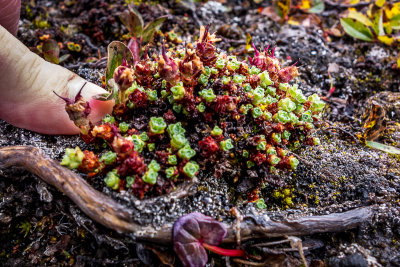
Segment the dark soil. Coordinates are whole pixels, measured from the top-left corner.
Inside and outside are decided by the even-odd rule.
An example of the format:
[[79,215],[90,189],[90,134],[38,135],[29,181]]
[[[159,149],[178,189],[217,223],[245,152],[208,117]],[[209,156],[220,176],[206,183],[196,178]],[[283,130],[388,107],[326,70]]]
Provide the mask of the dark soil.
[[[198,34],[199,24],[211,23],[211,28],[223,37],[217,48],[231,51],[243,57],[246,33],[250,33],[256,46],[276,45],[276,57],[283,59],[291,58],[285,64],[292,64],[298,60],[300,76],[296,81],[307,96],[315,92],[326,97],[330,88],[329,67],[336,90],[328,100],[329,106],[325,115],[330,128],[324,124],[319,131],[322,145],[302,148],[297,152],[301,160],[296,173],[285,173],[280,177],[292,193],[288,196],[293,204],[287,204],[287,199],[273,197],[273,191],[285,188],[267,187],[261,191],[268,207],[264,211],[270,218],[281,220],[297,216],[320,215],[346,211],[356,207],[378,205],[378,210],[372,219],[357,229],[343,233],[315,235],[303,238],[304,245],[311,248],[305,252],[308,262],[317,266],[360,266],[400,266],[400,167],[399,158],[365,147],[354,137],[361,129],[362,116],[367,110],[367,99],[380,91],[400,92],[400,71],[393,68],[398,51],[382,44],[361,42],[346,36],[327,41],[323,32],[318,26],[304,27],[277,23],[258,13],[257,7],[271,5],[268,0],[256,6],[252,1],[232,1],[225,5],[211,1],[203,4],[182,5],[172,1],[166,1],[161,4],[141,4],[138,8],[146,21],[167,13],[168,19],[162,28],[163,33],[173,30],[185,41],[193,41]],[[138,266],[158,264],[156,258],[144,244],[136,244],[129,236],[120,235],[90,220],[66,197],[28,172],[13,168],[0,171],[0,265],[119,265]],[[84,63],[88,56],[106,56],[106,47],[110,41],[119,39],[127,32],[116,13],[124,7],[117,1],[80,1],[74,6],[71,1],[52,1],[42,0],[33,7],[30,1],[23,1],[19,38],[29,47],[36,46],[40,41],[38,36],[49,34],[59,42],[72,41],[83,45],[81,53],[71,53],[64,47],[60,54],[72,54],[62,65],[90,80],[100,84],[99,73],[103,73],[104,64]],[[244,213],[260,213],[253,203],[247,203],[240,193],[241,184],[235,190],[224,180],[204,175],[194,187],[196,194],[180,199],[168,199],[160,197],[147,204],[126,193],[111,192],[100,179],[93,181],[93,186],[100,191],[111,195],[129,207],[136,209],[140,215],[134,220],[141,224],[160,226],[192,211],[198,211],[218,219],[233,220],[228,210],[235,205]],[[45,136],[17,128],[0,121],[0,146],[19,145],[31,145],[41,148],[54,159],[61,160],[65,148],[79,145],[83,150],[86,145],[75,136]],[[342,9],[328,5],[326,11],[319,16],[327,28],[334,23]],[[297,253],[284,253],[284,259],[279,262],[283,266],[301,265]],[[45,16],[47,11],[50,28],[38,29],[32,22],[36,17]],[[75,24],[78,33],[69,35],[60,31],[60,26],[73,28]],[[228,260],[215,257],[210,261],[216,265],[234,264]],[[169,255],[173,255],[169,248],[152,247]],[[161,50],[157,43],[161,36],[156,36],[155,50]],[[393,116],[391,120],[399,122],[399,117]],[[380,141],[390,143],[383,137]]]

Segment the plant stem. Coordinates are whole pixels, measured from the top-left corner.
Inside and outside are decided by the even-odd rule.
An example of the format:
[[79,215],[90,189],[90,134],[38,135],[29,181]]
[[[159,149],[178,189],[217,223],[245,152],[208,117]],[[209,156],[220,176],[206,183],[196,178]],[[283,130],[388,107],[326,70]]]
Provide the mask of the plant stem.
[[208,250],[220,255],[234,257],[243,257],[245,256],[245,252],[243,250],[237,249],[226,249],[211,245],[210,245],[206,243],[201,244]]

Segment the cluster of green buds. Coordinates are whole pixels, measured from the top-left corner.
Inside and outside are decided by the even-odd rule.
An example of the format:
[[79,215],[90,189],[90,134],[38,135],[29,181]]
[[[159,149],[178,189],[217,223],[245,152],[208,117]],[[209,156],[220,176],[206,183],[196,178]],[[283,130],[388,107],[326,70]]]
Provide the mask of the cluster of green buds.
[[100,161],[101,161],[106,165],[111,165],[115,163],[117,159],[117,155],[116,153],[111,151],[108,151],[102,155],[100,159]]
[[277,189],[273,191],[272,195],[275,199],[280,200],[282,204],[287,206],[289,207],[293,206],[293,195],[294,189],[292,188],[284,188],[282,189]]
[[172,95],[174,100],[178,100],[182,99],[185,95],[185,89],[182,82],[179,82],[178,84],[170,88]]
[[208,83],[211,75],[213,74],[217,74],[218,72],[218,70],[214,67],[210,68],[206,66],[200,76],[198,80],[201,85],[206,86]]
[[185,134],[186,130],[183,128],[181,123],[179,121],[178,123],[172,124],[169,125],[167,129],[170,139],[170,142],[172,149],[177,150],[178,150],[189,144],[189,141],[185,138]]
[[183,159],[188,160],[189,160],[196,155],[196,152],[192,149],[190,145],[185,145],[185,146],[178,150],[178,156]]
[[84,154],[79,147],[74,148],[76,149],[68,148],[66,149],[65,154],[61,162],[61,165],[64,166],[68,167],[70,169],[77,169],[81,164],[84,157]]
[[209,89],[203,89],[203,90],[199,92],[199,95],[207,102],[213,102],[215,100],[216,96],[211,88]]
[[151,133],[154,134],[163,134],[167,125],[162,117],[151,117],[150,119],[149,128]]
[[234,71],[238,70],[241,64],[241,62],[237,60],[236,56],[228,56],[227,59],[227,69],[230,71]]
[[120,181],[120,177],[117,171],[117,169],[113,169],[112,171],[108,172],[104,180],[105,183],[107,187],[112,188],[110,189],[117,190],[119,187]]
[[197,173],[199,169],[199,165],[195,162],[193,161],[188,161],[183,168],[183,170],[184,174],[190,178],[193,178]]
[[[144,150],[143,149],[145,146],[146,145],[145,140],[142,139],[141,135],[136,135],[138,134],[130,136],[131,141],[134,143],[134,150],[140,153]],[[147,137],[147,134],[146,135]],[[148,141],[148,138],[147,139]]]
[[220,142],[220,148],[223,150],[221,151],[225,151],[225,152],[230,150],[234,148],[233,144],[232,139],[227,139]]
[[160,170],[161,169],[160,164],[159,164],[154,160],[152,160],[149,165],[148,164],[147,170],[142,179],[143,179],[144,182],[154,185],[157,181],[158,173]]

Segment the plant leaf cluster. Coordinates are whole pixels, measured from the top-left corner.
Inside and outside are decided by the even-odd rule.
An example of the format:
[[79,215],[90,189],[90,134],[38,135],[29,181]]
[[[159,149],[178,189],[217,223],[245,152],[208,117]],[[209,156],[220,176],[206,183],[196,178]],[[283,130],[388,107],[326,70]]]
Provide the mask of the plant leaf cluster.
[[340,20],[340,22],[345,32],[349,35],[357,39],[370,42],[377,41],[389,45],[398,44],[400,39],[399,33],[400,25],[400,3],[392,3],[391,1],[381,0],[376,0],[368,6],[367,10],[358,11],[354,8],[349,8]]

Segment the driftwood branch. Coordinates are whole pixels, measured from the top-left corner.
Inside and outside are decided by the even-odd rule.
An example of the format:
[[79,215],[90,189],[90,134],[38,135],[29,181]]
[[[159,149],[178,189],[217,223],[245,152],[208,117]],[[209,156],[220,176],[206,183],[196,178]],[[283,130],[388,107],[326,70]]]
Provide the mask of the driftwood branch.
[[[15,166],[21,167],[40,177],[43,181],[54,186],[70,198],[84,213],[95,221],[109,228],[121,233],[127,233],[139,241],[153,242],[167,244],[172,243],[172,223],[166,224],[157,230],[152,226],[143,226],[134,222],[133,218],[138,215],[135,211],[123,206],[110,197],[103,194],[92,188],[85,180],[75,173],[63,167],[56,161],[46,156],[44,152],[33,146],[11,146],[0,148],[0,169]],[[362,207],[342,213],[338,213],[322,216],[314,216],[304,217],[288,221],[272,221],[267,216],[257,215],[245,216],[240,226],[240,232],[241,240],[290,236],[299,236],[319,233],[344,231],[356,227],[370,218],[374,207]],[[226,224],[228,233],[223,242],[228,243],[236,241],[236,225]]]

